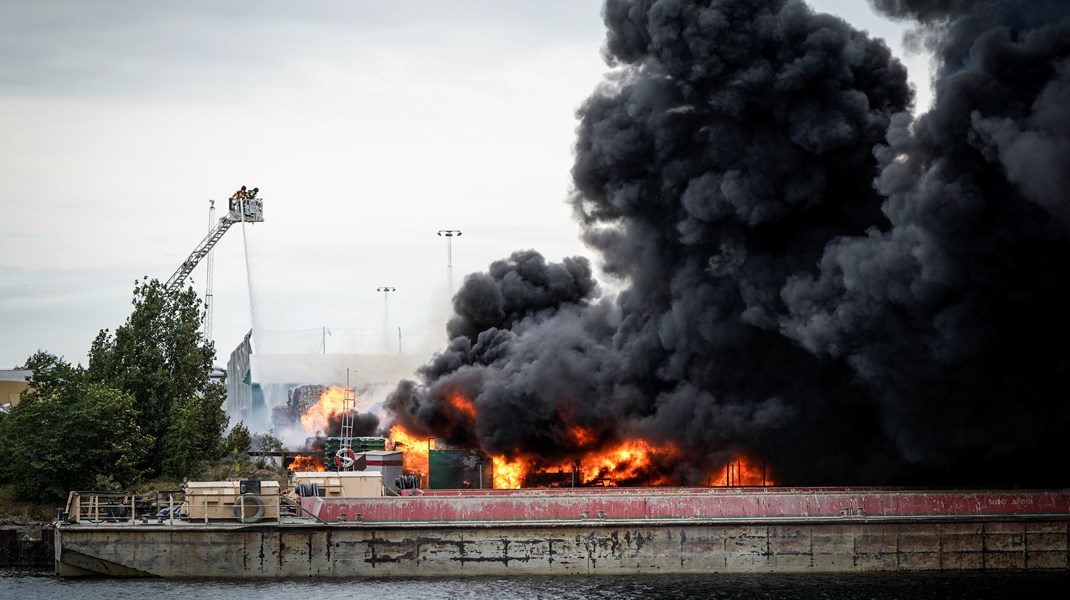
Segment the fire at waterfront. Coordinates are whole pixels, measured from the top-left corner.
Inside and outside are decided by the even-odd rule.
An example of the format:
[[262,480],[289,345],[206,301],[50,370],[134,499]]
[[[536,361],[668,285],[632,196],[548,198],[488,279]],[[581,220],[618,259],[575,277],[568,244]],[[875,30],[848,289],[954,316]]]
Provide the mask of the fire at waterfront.
[[[580,106],[569,199],[584,242],[598,257],[548,260],[535,249],[519,250],[466,277],[453,295],[444,348],[386,395],[379,418],[410,453],[429,442],[476,451],[494,461],[496,485],[515,486],[541,478],[634,485],[735,483],[829,485],[1048,486],[1067,483],[1052,461],[1066,454],[1070,410],[1064,401],[1070,353],[1055,341],[1070,337],[1070,289],[1061,261],[1070,256],[1065,178],[1070,169],[1066,130],[1070,24],[1065,3],[1051,1],[926,3],[874,1],[875,8],[896,19],[913,19],[934,60],[934,98],[927,112],[918,111],[905,68],[883,41],[796,1],[658,3],[612,0],[605,3],[605,57],[614,70]],[[595,279],[595,266],[614,286]]]
[[[488,456],[493,477],[487,486],[499,489],[516,489],[524,487],[629,486],[680,485],[669,476],[670,464],[679,460],[678,450],[671,445],[656,447],[640,439],[630,440],[599,446],[593,433],[577,425],[572,429],[576,451],[572,459],[552,464],[537,456],[519,456],[511,458],[501,455]],[[325,437],[322,432],[336,429],[343,409],[343,387],[333,386],[323,390],[316,402],[307,405],[297,419],[301,430],[310,435],[301,453],[287,467],[295,471],[322,471],[326,469],[324,458]],[[379,432],[386,438],[385,446],[402,453],[404,472],[420,476],[426,481],[429,469],[429,453],[434,445],[434,438],[421,438],[410,433],[399,423]],[[705,484],[715,486],[767,486],[775,483],[767,466],[758,464],[747,457],[740,455],[708,473]],[[476,414],[471,402],[458,394],[451,397],[450,404],[467,420],[459,426],[471,426]]]

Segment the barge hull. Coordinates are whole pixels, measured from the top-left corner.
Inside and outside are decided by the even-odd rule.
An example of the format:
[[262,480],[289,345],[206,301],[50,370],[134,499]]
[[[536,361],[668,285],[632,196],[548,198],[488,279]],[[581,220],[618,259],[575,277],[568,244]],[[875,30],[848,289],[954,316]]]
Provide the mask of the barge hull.
[[343,498],[302,497],[300,510],[311,517],[254,524],[133,519],[124,523],[84,522],[56,525],[55,552],[57,574],[68,576],[94,574],[180,578],[384,577],[692,573],[918,571],[941,570],[1021,571],[1070,569],[1070,491],[924,491],[873,489],[782,489],[625,488],[598,490],[502,490],[437,492],[407,497]]
[[100,527],[61,531],[57,537],[56,562],[59,575],[82,575],[92,572],[114,576],[253,578],[593,574],[911,571],[940,570],[1066,570],[1070,561],[1067,520],[993,520],[933,523],[885,522],[671,523],[542,524],[388,525],[270,525],[243,527],[156,528],[152,527]]

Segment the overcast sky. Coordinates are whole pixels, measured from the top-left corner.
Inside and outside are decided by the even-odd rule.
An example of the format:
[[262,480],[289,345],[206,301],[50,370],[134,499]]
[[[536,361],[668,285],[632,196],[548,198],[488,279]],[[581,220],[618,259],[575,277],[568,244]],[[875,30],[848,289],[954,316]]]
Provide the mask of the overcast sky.
[[[317,352],[326,326],[327,352],[397,352],[399,327],[405,352],[426,352],[443,345],[447,290],[447,246],[437,229],[461,229],[453,244],[453,283],[518,249],[535,248],[551,260],[586,252],[566,204],[577,108],[608,70],[599,53],[604,37],[599,0],[481,1],[411,0],[407,2],[253,0],[161,2],[107,0],[0,0],[0,368],[11,368],[41,348],[83,364],[96,331],[121,325],[129,314],[132,286],[142,275],[167,280],[208,231],[209,198],[220,204],[240,185],[259,186],[265,207],[265,223],[231,229],[216,247],[213,330],[220,365],[255,322],[265,351]],[[902,28],[875,15],[857,0],[819,0],[810,3],[886,40],[909,68],[922,106],[929,102],[925,56],[906,56],[901,47]],[[206,279],[204,262],[190,279],[202,295]],[[392,286],[387,329],[381,286]]]

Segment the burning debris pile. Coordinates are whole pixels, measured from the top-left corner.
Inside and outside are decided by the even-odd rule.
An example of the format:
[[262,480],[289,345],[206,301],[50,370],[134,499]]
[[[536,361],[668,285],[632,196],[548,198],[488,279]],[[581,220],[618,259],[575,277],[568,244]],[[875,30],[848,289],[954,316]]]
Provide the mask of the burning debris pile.
[[[289,390],[287,396],[287,404],[273,407],[271,421],[276,430],[292,429],[299,423],[303,424],[302,419],[312,406],[318,404],[329,388],[322,385],[303,385]],[[319,412],[314,409],[314,413]]]
[[521,484],[517,471],[581,467],[585,481],[608,476],[622,483],[705,483],[713,479],[751,481],[773,475],[782,483],[1066,485],[1066,469],[1051,470],[1052,461],[1069,454],[1067,389],[1070,286],[1064,263],[1070,254],[1070,6],[1060,1],[952,1],[874,0],[889,16],[917,19],[917,35],[936,56],[935,101],[931,111],[915,117],[905,70],[883,43],[795,0],[606,0],[606,58],[615,69],[581,108],[571,200],[586,243],[600,255],[602,269],[625,287],[616,297],[604,297],[582,257],[551,264],[534,250],[520,251],[467,278],[455,298],[448,346],[421,370],[422,383],[402,382],[388,400],[398,428],[420,440],[433,436],[495,456],[495,474],[507,488]]
[[[290,390],[286,404],[274,408],[272,414],[273,431],[279,432],[290,448],[309,454],[297,457],[289,466],[290,470],[324,471],[323,455],[328,435],[337,435],[340,430],[343,406],[344,388],[339,386],[303,385]],[[374,436],[379,434],[379,419],[375,414],[354,412],[353,436]],[[303,440],[303,444],[292,441]]]
[[285,466],[287,469],[295,472],[322,472],[326,471],[325,463],[322,454],[322,446],[318,448],[309,448],[309,452],[315,452],[315,454],[303,455],[296,456],[290,464]]
[[[328,433],[337,433],[340,428],[343,406],[344,388],[337,386],[305,385],[289,390],[287,405],[277,407],[273,410],[272,421],[278,431],[298,431],[304,434],[314,434],[322,436]],[[377,433],[379,426],[379,419],[375,414],[354,412],[353,432],[355,436],[371,436]]]

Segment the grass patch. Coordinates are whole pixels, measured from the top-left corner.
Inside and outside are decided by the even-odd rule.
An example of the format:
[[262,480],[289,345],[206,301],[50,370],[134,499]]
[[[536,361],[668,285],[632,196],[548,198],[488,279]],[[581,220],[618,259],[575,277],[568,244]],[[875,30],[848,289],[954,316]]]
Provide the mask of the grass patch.
[[13,525],[43,522],[49,522],[55,519],[58,513],[59,505],[53,502],[45,503],[27,501],[21,498],[15,493],[13,484],[0,485],[0,525]]

